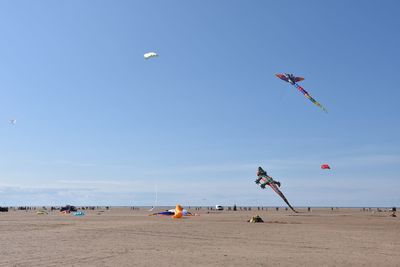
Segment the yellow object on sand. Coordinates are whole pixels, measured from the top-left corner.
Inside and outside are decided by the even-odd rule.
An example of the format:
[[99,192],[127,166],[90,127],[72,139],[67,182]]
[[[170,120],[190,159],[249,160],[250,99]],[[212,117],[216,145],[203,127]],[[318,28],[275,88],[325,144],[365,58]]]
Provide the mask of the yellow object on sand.
[[258,215],[253,217],[251,218],[253,219],[248,220],[248,222],[255,223],[262,223],[264,222],[260,216]]
[[174,218],[182,218],[183,214],[183,207],[181,205],[177,204],[175,210],[175,215],[171,216]]
[[47,215],[48,213],[49,212],[42,210],[40,210],[36,212],[36,214],[41,215]]

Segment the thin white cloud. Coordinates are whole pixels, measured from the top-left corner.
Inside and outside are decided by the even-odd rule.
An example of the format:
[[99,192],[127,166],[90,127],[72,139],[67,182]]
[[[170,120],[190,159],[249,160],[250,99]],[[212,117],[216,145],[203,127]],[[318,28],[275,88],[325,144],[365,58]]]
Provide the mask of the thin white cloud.
[[359,155],[351,157],[344,157],[334,160],[342,166],[346,166],[363,165],[367,166],[376,165],[399,164],[400,164],[400,155],[395,155],[374,154],[370,155]]
[[[147,168],[138,168],[127,165],[110,165],[105,167],[125,166],[126,170],[122,176],[113,178],[100,177],[100,179],[95,179],[98,170],[82,180],[77,177],[69,179],[65,177],[53,178],[18,179],[15,175],[10,179],[1,179],[0,188],[1,195],[17,202],[18,196],[26,199],[40,197],[42,202],[59,200],[77,199],[88,201],[97,201],[102,200],[114,203],[122,203],[136,194],[137,203],[154,204],[155,185],[157,184],[160,202],[173,202],[177,199],[183,199],[193,205],[206,199],[211,202],[219,199],[228,201],[248,201],[249,205],[255,199],[275,201],[273,194],[261,190],[252,183],[258,165],[265,167],[275,177],[283,183],[283,191],[300,203],[311,205],[316,205],[320,201],[351,204],[352,202],[363,203],[355,197],[366,198],[370,195],[376,203],[389,203],[399,201],[392,189],[400,186],[392,172],[385,173],[378,177],[369,171],[372,167],[378,171],[389,166],[398,167],[400,162],[400,156],[387,154],[355,154],[342,157],[338,156],[332,160],[333,171],[323,172],[319,169],[320,160],[316,158],[289,158],[283,159],[267,158],[261,161],[252,161],[237,163],[233,162],[218,164],[201,164],[197,165]],[[59,162],[59,164],[69,164],[69,162]],[[330,197],[324,199],[324,194]],[[365,171],[363,166],[369,167]]]

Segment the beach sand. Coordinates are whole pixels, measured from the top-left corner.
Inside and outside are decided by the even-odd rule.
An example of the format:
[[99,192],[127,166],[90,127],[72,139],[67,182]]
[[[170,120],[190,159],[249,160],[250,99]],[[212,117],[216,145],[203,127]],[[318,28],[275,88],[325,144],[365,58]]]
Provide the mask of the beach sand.
[[[143,209],[138,211],[127,208],[113,208],[107,211],[86,211],[86,216],[61,215],[58,211],[49,212],[49,215],[37,215],[35,211],[11,211],[7,213],[0,213],[0,266],[400,266],[400,217],[390,217],[390,212],[363,212],[358,209],[313,209],[311,213],[304,209],[300,209],[301,213],[296,214],[286,210],[276,210],[228,211],[206,213],[207,209],[196,211],[201,215],[179,219],[157,216],[148,216],[149,212]],[[253,224],[246,221],[257,214],[264,219],[265,223]]]

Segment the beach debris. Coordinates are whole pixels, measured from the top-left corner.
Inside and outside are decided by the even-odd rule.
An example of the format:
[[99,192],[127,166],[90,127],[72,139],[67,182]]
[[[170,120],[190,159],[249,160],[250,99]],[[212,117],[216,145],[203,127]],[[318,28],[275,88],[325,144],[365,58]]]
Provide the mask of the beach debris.
[[292,74],[284,73],[279,73],[281,74],[276,74],[276,77],[291,84],[292,85],[302,93],[307,98],[313,103],[327,113],[327,110],[308,93],[304,88],[297,84],[297,82],[303,81],[305,79],[302,77],[296,77]]
[[264,223],[263,219],[258,215],[251,218],[251,219],[246,222],[255,223]]
[[329,165],[327,164],[322,164],[321,167],[321,169],[331,169]]
[[158,57],[158,54],[154,52],[147,52],[149,53],[145,53],[144,56],[145,59],[149,59],[153,57]]
[[294,211],[296,214],[297,212],[290,204],[284,195],[280,190],[279,188],[281,185],[282,184],[278,181],[275,181],[272,177],[268,176],[266,171],[265,171],[260,167],[259,166],[257,173],[258,178],[255,181],[256,184],[259,184],[262,189],[265,189],[266,185],[270,186],[285,202],[293,212]]

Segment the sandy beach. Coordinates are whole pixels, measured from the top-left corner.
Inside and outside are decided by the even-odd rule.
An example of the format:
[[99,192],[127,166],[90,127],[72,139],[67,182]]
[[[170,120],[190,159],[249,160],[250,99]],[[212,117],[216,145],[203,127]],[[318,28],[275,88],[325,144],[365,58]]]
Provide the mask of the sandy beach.
[[[313,209],[311,213],[304,209],[300,209],[301,213],[296,214],[289,211],[281,210],[224,211],[220,212],[203,209],[197,212],[199,216],[186,217],[182,219],[171,219],[170,217],[150,216],[147,210],[132,210],[128,208],[112,208],[103,212],[95,211],[86,211],[86,216],[61,215],[58,211],[53,211],[46,215],[37,215],[35,211],[11,211],[7,213],[0,213],[0,241],[1,251],[0,266],[191,266],[387,266],[400,266],[400,217],[390,217],[388,212],[363,212],[358,209]],[[257,224],[247,222],[251,217],[259,214],[266,222]]]

